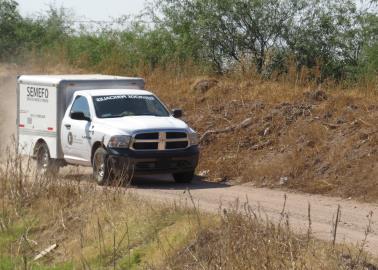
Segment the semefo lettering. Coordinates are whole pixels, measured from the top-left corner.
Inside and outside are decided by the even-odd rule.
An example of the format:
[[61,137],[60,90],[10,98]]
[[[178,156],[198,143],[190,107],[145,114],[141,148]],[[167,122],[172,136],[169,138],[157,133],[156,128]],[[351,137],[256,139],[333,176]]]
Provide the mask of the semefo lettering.
[[49,95],[49,92],[47,88],[37,87],[33,87],[29,86],[28,88],[27,86],[27,97],[38,98],[43,98],[48,99]]

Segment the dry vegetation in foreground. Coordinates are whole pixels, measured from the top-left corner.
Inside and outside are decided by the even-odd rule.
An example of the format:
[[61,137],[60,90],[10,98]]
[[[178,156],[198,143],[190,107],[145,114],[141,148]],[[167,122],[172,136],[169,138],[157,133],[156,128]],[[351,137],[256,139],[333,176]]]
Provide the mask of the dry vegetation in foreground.
[[73,170],[59,179],[32,175],[31,166],[17,157],[11,157],[0,168],[0,192],[1,196],[0,221],[0,269],[172,269],[367,269],[372,270],[376,269],[371,258],[364,252],[364,242],[357,248],[337,245],[313,239],[310,224],[307,235],[297,235],[291,232],[289,218],[283,209],[281,222],[275,224],[264,218],[264,213],[247,207],[239,208],[238,204],[231,210],[225,210],[217,215],[205,215],[189,205],[162,205],[142,200],[131,193],[125,188],[112,187],[100,189],[84,180],[87,176]]
[[[98,189],[96,185],[83,180],[89,176],[81,174],[77,171],[72,171],[65,175],[61,175],[60,179],[35,175],[27,162],[21,163],[19,158],[13,157],[1,165],[0,174],[0,192],[1,196],[0,219],[0,269],[122,269],[151,268],[162,264],[162,259],[171,255],[178,248],[182,248],[192,238],[197,227],[196,218],[201,218],[201,224],[207,227],[208,218],[182,206],[155,204],[139,199],[125,188],[112,188]],[[41,252],[50,249],[46,255],[36,259]]]
[[147,76],[147,87],[153,90],[172,107],[183,107],[186,113],[185,119],[202,135],[200,174],[209,176],[212,181],[251,182],[257,186],[287,188],[306,192],[332,195],[368,201],[378,201],[378,107],[377,84],[372,83],[363,87],[347,88],[327,82],[320,88],[310,83],[302,84],[300,80],[296,82],[289,79],[281,79],[277,81],[262,80],[251,74],[234,74],[211,78],[181,75],[181,77],[158,71]]
[[329,243],[314,240],[311,235],[311,226],[306,236],[299,236],[292,233],[289,226],[289,217],[285,215],[279,224],[274,224],[261,217],[261,213],[257,213],[245,207],[241,212],[236,208],[229,212],[225,211],[221,217],[220,224],[214,228],[203,228],[196,235],[196,239],[184,249],[178,251],[175,256],[171,256],[167,262],[170,269],[241,269],[245,270],[252,269],[363,269],[374,270],[378,269],[374,264],[369,263],[369,259],[363,251],[363,245],[355,250],[345,246],[339,246],[335,247]]

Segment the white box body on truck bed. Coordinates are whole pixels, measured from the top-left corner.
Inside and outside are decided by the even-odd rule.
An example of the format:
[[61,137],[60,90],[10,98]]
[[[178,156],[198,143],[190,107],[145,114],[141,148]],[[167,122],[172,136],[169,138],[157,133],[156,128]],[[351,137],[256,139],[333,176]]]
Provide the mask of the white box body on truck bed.
[[37,167],[43,171],[56,171],[59,167],[69,164],[75,165],[92,166],[95,179],[101,185],[116,177],[121,177],[126,172],[127,176],[138,174],[172,173],[176,182],[189,182],[193,177],[199,155],[197,134],[186,123],[179,119],[183,113],[178,109],[169,112],[167,108],[153,93],[144,90],[144,80],[140,78],[121,77],[102,75],[82,75],[36,76],[27,75],[18,77],[17,134],[18,153],[31,156],[37,160]]
[[117,89],[121,88],[136,89],[144,89],[144,80],[140,78],[133,78],[102,75],[68,75],[50,76],[46,75],[36,76],[25,75],[18,78],[18,104],[17,133],[19,153],[26,155],[33,155],[33,150],[36,143],[40,138],[44,138],[49,148],[51,158],[60,159],[64,158],[60,143],[60,124],[63,118],[67,108],[75,92],[80,90],[107,89]]

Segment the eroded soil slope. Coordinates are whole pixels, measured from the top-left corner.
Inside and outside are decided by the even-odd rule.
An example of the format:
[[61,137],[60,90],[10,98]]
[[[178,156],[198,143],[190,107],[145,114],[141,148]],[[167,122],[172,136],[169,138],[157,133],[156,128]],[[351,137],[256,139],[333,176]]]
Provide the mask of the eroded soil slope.
[[150,88],[155,89],[173,107],[184,105],[187,120],[200,132],[202,139],[201,143],[202,153],[200,174],[208,176],[215,181],[251,182],[258,186],[288,188],[313,193],[318,193],[376,201],[378,197],[378,108],[376,96],[371,92],[363,92],[363,89],[339,89],[335,87],[305,87],[283,82],[271,82],[241,78],[222,78],[215,81],[185,79],[172,81],[169,93],[157,77],[150,77],[148,81]]

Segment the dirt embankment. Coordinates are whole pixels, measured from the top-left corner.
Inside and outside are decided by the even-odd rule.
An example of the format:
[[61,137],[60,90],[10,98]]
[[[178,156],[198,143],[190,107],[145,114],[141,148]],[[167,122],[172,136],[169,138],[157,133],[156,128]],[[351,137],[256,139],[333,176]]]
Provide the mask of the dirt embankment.
[[190,79],[174,81],[170,87],[170,91],[166,91],[166,86],[159,82],[159,77],[152,77],[148,79],[149,88],[157,89],[156,93],[173,106],[184,106],[187,120],[202,136],[202,155],[199,173],[217,181],[250,182],[257,186],[299,190],[307,192],[340,196],[346,198],[350,197],[368,201],[378,201],[378,114],[377,97],[373,92],[363,93],[361,89],[342,89],[337,86],[310,87],[296,86],[292,83],[265,81],[254,79],[221,77],[217,82],[210,80],[208,84],[202,81],[191,83]]

